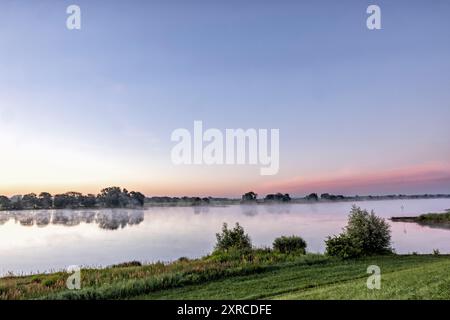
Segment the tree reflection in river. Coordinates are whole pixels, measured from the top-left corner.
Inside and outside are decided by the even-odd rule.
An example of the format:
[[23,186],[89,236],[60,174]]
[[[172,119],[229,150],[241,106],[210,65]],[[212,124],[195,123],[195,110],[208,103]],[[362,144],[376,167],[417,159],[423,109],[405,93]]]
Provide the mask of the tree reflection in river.
[[54,225],[75,226],[84,223],[88,224],[93,223],[97,224],[102,229],[115,230],[126,227],[128,225],[139,225],[144,219],[144,210],[132,209],[103,209],[101,210],[50,210],[10,211],[0,212],[0,225],[4,224],[10,220],[23,226],[33,226],[44,227],[54,223]]

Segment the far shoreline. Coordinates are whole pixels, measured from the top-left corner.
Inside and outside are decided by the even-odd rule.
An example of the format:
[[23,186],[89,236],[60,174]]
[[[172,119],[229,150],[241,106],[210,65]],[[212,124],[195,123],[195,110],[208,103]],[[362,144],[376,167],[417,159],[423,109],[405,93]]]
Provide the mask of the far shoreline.
[[166,201],[164,202],[148,201],[147,198],[142,206],[120,207],[95,207],[41,208],[7,209],[0,209],[0,212],[14,212],[37,211],[46,211],[53,210],[57,211],[66,210],[78,211],[83,210],[144,210],[150,208],[191,207],[220,207],[235,206],[239,205],[244,206],[278,205],[309,204],[309,205],[320,204],[350,202],[386,201],[393,200],[425,200],[450,199],[450,195],[444,194],[446,195],[417,195],[395,196],[370,196],[346,197],[339,199],[330,200],[326,199],[310,200],[303,198],[293,198],[288,201],[278,201],[259,199],[252,201],[244,201],[240,199],[222,198],[219,200],[214,200],[214,198],[208,202],[197,203],[192,201]]
[[450,198],[450,194],[423,194],[409,195],[401,194],[353,196],[338,195],[327,193],[318,194],[314,192],[302,197],[291,197],[288,193],[284,193],[279,192],[271,194],[267,194],[264,198],[258,198],[258,194],[252,191],[246,192],[239,198],[216,197],[208,196],[201,197],[197,196],[182,196],[178,197],[162,196],[155,196],[149,197],[138,191],[129,191],[125,188],[115,186],[102,189],[97,195],[93,194],[84,194],[79,192],[71,191],[61,194],[57,194],[53,195],[47,192],[34,193],[30,193],[23,195],[15,195],[11,197],[0,195],[0,211],[44,210],[65,209],[89,209],[93,210],[98,209],[137,209],[149,207],[170,207],[181,206],[185,207],[206,206],[221,206],[241,204],[251,205],[270,204],[310,204],[314,203],[349,202],[371,201],[378,200],[396,200],[427,199]]

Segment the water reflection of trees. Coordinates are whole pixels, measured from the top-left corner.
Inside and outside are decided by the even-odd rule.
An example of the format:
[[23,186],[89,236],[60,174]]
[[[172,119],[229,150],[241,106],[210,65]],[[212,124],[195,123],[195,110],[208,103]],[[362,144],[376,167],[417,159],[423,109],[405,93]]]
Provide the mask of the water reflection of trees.
[[241,211],[243,215],[248,216],[256,216],[258,213],[258,206],[256,205],[241,205]]
[[243,215],[251,217],[253,216],[257,216],[261,210],[263,210],[268,213],[271,214],[289,214],[291,211],[291,205],[287,204],[280,204],[272,203],[274,204],[262,205],[253,204],[245,205],[241,205],[240,208]]
[[291,211],[291,205],[289,204],[272,204],[274,205],[269,205],[265,206],[265,209],[268,213],[273,214],[289,214]]
[[416,223],[424,227],[428,227],[434,229],[441,229],[450,230],[450,222],[430,222],[420,221]]
[[102,210],[50,210],[28,211],[8,211],[0,212],[0,225],[4,224],[10,220],[13,220],[23,226],[33,226],[44,227],[50,225],[76,226],[82,223],[92,224],[91,223],[97,224],[102,229],[114,230],[125,227],[128,225],[139,225],[144,219],[144,210],[130,209],[106,209]]
[[194,214],[199,215],[197,214],[205,213],[209,213],[209,207],[205,206],[194,206],[193,208]]

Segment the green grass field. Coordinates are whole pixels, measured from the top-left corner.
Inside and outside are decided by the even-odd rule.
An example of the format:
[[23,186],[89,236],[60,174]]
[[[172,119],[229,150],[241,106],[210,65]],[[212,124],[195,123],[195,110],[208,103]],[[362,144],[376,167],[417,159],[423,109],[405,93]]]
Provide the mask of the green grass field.
[[[268,252],[262,252],[243,259],[217,259],[213,257],[163,264],[110,268],[98,270],[92,269],[82,270],[82,289],[70,291],[64,288],[67,274],[61,273],[20,277],[12,277],[0,279],[0,298],[5,299],[450,299],[450,255],[393,255],[351,260],[341,260],[320,255],[309,254],[301,256],[278,255]],[[368,265],[378,265],[381,269],[381,289],[369,290],[365,284],[369,276],[366,272]]]
[[[391,256],[349,261],[331,261],[321,265],[301,266],[290,266],[269,272],[260,274],[237,277],[210,282],[205,284],[167,290],[140,296],[139,298],[150,299],[450,299],[450,257],[446,256],[437,257],[431,256]],[[369,290],[365,284],[369,275],[366,272],[368,265],[378,265],[381,269],[381,290]]]

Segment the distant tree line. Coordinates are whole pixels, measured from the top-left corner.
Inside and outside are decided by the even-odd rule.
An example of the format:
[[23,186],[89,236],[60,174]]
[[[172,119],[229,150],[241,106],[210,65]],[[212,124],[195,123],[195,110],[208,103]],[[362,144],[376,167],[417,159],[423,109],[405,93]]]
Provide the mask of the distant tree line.
[[4,196],[0,196],[0,210],[15,210],[38,209],[62,209],[93,208],[125,208],[142,207],[145,201],[145,197],[142,193],[134,191],[129,192],[128,190],[117,187],[110,187],[102,189],[100,193],[96,195],[90,194],[84,195],[78,192],[67,192],[63,194],[57,194],[53,196],[47,192],[41,192],[38,196],[34,193],[23,195],[17,195],[10,198]]
[[212,201],[216,199],[217,198],[207,197],[191,197],[185,196],[181,197],[157,196],[153,196],[155,197],[150,197],[145,200],[149,203],[160,204],[182,204],[201,205],[208,204]]
[[[90,194],[85,195],[78,192],[68,192],[61,194],[57,194],[53,196],[47,192],[42,192],[38,195],[33,193],[23,195],[17,195],[9,198],[0,194],[0,210],[55,209],[63,209],[68,208],[72,209],[83,208],[125,208],[142,207],[144,203],[157,206],[161,205],[200,206],[214,204],[224,205],[238,203],[239,199],[204,197],[175,197],[163,196],[146,198],[142,193],[134,191],[129,192],[128,190],[117,187],[109,187],[101,190],[98,195]],[[408,199],[450,198],[450,194],[397,195],[357,196],[351,196],[335,195],[323,192],[320,196],[316,193],[312,193],[302,198],[296,198],[292,199],[289,194],[278,193],[266,195],[263,199],[257,199],[258,195],[253,190],[242,195],[240,203],[286,203],[292,201],[298,203],[321,201],[352,201],[375,200]]]
[[407,199],[420,199],[443,198],[450,198],[450,194],[433,194],[411,195],[405,195],[401,194],[395,195],[377,195],[357,196],[359,195],[352,196],[336,195],[328,193],[324,193],[320,194],[320,196],[316,193],[312,193],[302,198],[298,198],[292,199],[289,194],[285,194],[279,193],[266,195],[263,199],[257,199],[258,196],[255,192],[251,191],[242,195],[241,199],[241,203],[250,203],[255,202],[259,203],[282,202],[290,202],[291,200],[302,203],[304,202],[329,201],[352,201],[375,200]]
[[[263,201],[266,202],[287,202],[291,201],[291,198],[289,194],[275,193],[277,194],[270,194],[266,195]],[[248,202],[256,202],[257,200],[257,194],[252,191],[250,191],[242,195],[241,202],[245,203]]]
[[313,201],[326,200],[334,201],[347,199],[346,198],[346,197],[342,195],[335,195],[327,193],[323,193],[320,195],[320,199],[317,193],[312,193],[305,197],[306,200]]
[[374,195],[358,196],[360,195],[351,196],[335,195],[327,193],[322,193],[319,197],[317,193],[312,193],[303,198],[299,198],[299,200],[314,201],[352,201],[375,200],[382,200],[405,199],[420,199],[443,198],[450,198],[450,194],[429,194],[407,195],[402,194],[380,195]]
[[291,198],[289,194],[275,193],[277,194],[269,194],[265,196],[264,201],[269,201],[283,202],[287,202],[291,201]]

